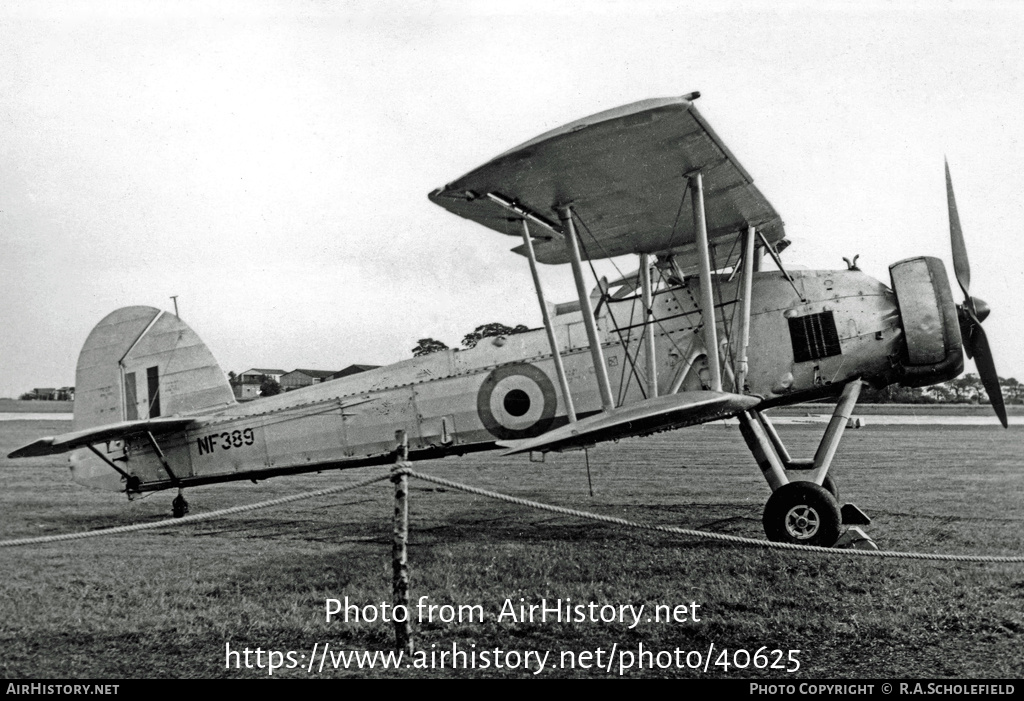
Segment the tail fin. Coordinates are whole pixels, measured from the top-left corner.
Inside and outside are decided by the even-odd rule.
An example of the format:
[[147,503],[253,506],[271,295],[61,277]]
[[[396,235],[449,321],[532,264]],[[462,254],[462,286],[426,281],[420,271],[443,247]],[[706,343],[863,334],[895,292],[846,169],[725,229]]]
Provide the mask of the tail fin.
[[224,374],[208,349],[195,333],[175,315],[151,307],[137,306],[119,309],[106,317],[91,331],[80,354],[77,367],[73,427],[76,431],[106,424],[176,415],[189,415],[205,409],[224,407],[235,403],[233,393]]

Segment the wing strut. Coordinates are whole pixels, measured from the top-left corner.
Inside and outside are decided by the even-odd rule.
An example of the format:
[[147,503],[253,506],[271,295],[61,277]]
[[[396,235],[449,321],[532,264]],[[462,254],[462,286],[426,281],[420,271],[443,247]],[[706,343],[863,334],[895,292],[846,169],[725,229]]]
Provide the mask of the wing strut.
[[94,445],[90,443],[86,447],[99,458],[109,466],[119,473],[126,480],[131,480],[132,478],[129,474],[120,468],[98,450]]
[[676,374],[667,394],[674,394],[679,392],[693,365],[699,357],[706,355],[706,351],[703,346],[703,342],[700,336],[695,334],[692,338],[691,341],[677,366]]
[[566,230],[566,248],[569,255],[573,274],[588,339],[602,403],[603,410],[607,412],[615,408],[612,392],[594,315],[584,283],[579,245],[571,205],[564,205],[557,208],[561,220]]
[[170,478],[172,485],[180,488],[180,480],[173,472],[164,454],[151,431],[146,431],[145,435],[167,474]]
[[552,223],[542,216],[519,203],[512,200],[496,192],[487,192],[487,198],[491,201],[525,219],[533,221],[549,231],[555,237],[562,238],[562,233]]
[[563,401],[570,423],[576,423],[577,419],[572,398],[553,327],[548,310],[537,268],[537,263],[529,230],[527,219],[522,218],[522,235],[539,304],[553,359],[563,396]]
[[769,244],[762,233],[758,230],[757,234],[761,241],[764,247],[769,253],[779,270],[783,273],[783,277],[790,283],[802,303],[806,304],[808,300],[804,296],[802,292],[796,286],[793,278],[785,269],[777,250]]
[[[700,304],[704,328],[703,337],[707,358],[707,363],[711,378],[711,390],[718,392],[722,392],[721,373],[714,307],[714,297],[711,279],[710,256],[704,204],[702,177],[700,171],[690,174],[690,185],[692,196],[694,225],[698,260],[701,293]],[[677,260],[673,257],[671,261],[676,274],[681,282],[686,278]]]
[[741,312],[740,333],[738,341],[738,357],[735,384],[733,391],[739,394],[745,394],[744,387],[748,370],[748,350],[750,331],[750,324],[752,301],[752,278],[754,270],[754,247],[756,235],[755,227],[749,226],[746,231],[743,241],[744,248],[742,260],[741,289]]
[[646,362],[648,390],[647,396],[653,398],[658,396],[658,386],[656,360],[656,353],[654,333],[654,324],[652,290],[650,272],[650,259],[648,253],[640,253],[640,268],[639,272],[642,291],[642,301],[644,309],[644,342],[646,346]]

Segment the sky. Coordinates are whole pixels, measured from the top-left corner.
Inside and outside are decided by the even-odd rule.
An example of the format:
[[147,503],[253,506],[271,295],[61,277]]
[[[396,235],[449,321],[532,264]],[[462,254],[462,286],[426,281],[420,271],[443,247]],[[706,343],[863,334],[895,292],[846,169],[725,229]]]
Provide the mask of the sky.
[[[939,256],[952,276],[943,166],[949,160],[971,266],[971,292],[993,308],[985,326],[1001,376],[1024,376],[1024,34],[1024,4],[1007,2],[559,2],[393,2],[13,2],[0,4],[0,377],[0,398],[38,387],[73,385],[78,353],[92,326],[117,307],[145,304],[171,310],[176,294],[181,316],[203,338],[225,371],[255,367],[339,369],[353,363],[384,364],[408,358],[418,339],[431,336],[456,348],[464,334],[485,323],[541,325],[527,260],[508,251],[518,243],[431,205],[426,194],[521,142],[581,117],[634,101],[701,91],[698,108],[781,215],[793,244],[783,256],[787,264],[845,269],[842,258],[859,254],[864,271],[888,284],[888,265],[913,255]],[[542,268],[548,300],[566,301],[576,296],[568,266]]]

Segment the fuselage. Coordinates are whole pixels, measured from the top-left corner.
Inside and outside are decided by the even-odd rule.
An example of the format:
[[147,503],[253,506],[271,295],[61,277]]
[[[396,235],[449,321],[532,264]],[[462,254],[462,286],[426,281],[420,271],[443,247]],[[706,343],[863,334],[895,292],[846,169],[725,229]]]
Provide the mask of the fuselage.
[[[430,458],[492,448],[500,441],[533,437],[569,421],[546,332],[543,328],[504,337],[485,338],[473,349],[443,351],[283,394],[243,403],[200,417],[184,431],[162,437],[159,441],[169,472],[148,442],[136,439],[107,443],[107,457],[123,467],[129,481],[87,450],[75,451],[70,461],[76,482],[122,491],[141,491],[327,469],[389,463],[404,432],[412,458]],[[737,343],[741,322],[738,282],[721,275],[713,278],[724,391],[759,396],[763,407],[799,402],[836,393],[851,379],[861,378],[880,387],[898,379],[896,368],[905,343],[897,297],[892,289],[856,270],[791,272],[789,280],[778,270],[753,275],[747,372],[743,388],[735,386],[736,371],[744,353]],[[699,280],[694,277],[656,291],[653,298],[656,377],[659,396],[672,391],[708,389],[709,373],[703,343]],[[645,311],[638,293],[601,303],[595,314],[616,406],[645,398],[649,391],[647,356],[641,350]],[[602,405],[581,312],[575,310],[554,316],[553,328],[578,417],[600,412]]]

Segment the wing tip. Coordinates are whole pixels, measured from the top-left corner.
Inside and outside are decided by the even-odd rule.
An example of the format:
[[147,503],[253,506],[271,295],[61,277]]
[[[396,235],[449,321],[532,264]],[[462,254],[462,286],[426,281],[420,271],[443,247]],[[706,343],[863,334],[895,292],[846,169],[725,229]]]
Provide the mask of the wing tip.
[[8,455],[8,459],[16,459],[32,457],[38,457],[56,454],[64,451],[53,451],[53,445],[55,438],[51,436],[38,439],[31,443],[17,449]]

